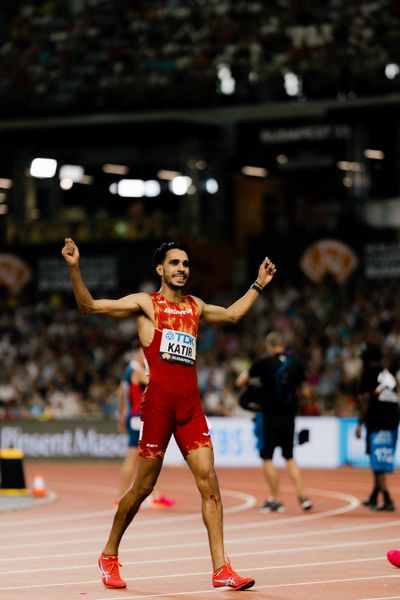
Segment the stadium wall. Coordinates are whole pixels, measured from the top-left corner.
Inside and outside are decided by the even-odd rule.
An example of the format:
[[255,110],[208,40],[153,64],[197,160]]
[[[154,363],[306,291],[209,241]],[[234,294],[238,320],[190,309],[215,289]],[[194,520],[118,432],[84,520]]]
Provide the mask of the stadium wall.
[[[71,459],[122,459],[125,455],[127,447],[126,435],[116,433],[116,424],[111,422],[54,421],[48,422],[21,421],[10,421],[0,426],[0,448],[14,447],[22,450],[26,458]],[[365,440],[355,438],[356,418],[316,417],[298,417],[296,422],[295,445],[295,456],[301,467],[313,467],[332,468],[347,464],[357,467],[368,467],[368,458],[365,453]],[[214,417],[209,419],[217,466],[256,466],[260,464],[253,428],[252,419],[244,417]],[[165,464],[180,465],[184,462],[173,439],[166,453]],[[274,460],[278,466],[282,466],[284,462],[278,449],[275,454]],[[400,447],[396,455],[396,466],[400,465]]]

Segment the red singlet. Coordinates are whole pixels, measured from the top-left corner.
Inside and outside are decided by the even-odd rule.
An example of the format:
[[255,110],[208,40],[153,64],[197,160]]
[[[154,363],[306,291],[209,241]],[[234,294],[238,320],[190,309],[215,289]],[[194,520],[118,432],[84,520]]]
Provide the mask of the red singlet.
[[142,426],[139,443],[139,455],[146,458],[163,458],[172,433],[184,457],[197,448],[212,446],[207,423],[202,408],[197,384],[196,361],[196,340],[200,316],[198,307],[192,296],[184,296],[179,303],[171,302],[158,293],[151,293],[155,318],[155,330],[153,339],[149,346],[143,348],[149,367],[149,381],[143,397],[140,413]]

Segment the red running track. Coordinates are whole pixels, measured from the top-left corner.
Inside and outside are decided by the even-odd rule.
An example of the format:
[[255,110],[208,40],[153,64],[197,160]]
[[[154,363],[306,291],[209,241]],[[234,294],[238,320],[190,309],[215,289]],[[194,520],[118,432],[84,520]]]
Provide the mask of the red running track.
[[[267,494],[260,470],[252,468],[243,469],[219,468],[218,473],[224,501],[226,550],[235,569],[245,576],[255,576],[256,586],[248,591],[214,590],[211,586],[211,570],[206,533],[200,515],[200,500],[190,472],[184,467],[164,467],[160,480],[160,490],[178,500],[174,508],[157,510],[143,508],[127,531],[120,548],[121,572],[128,585],[127,590],[109,590],[102,586],[96,565],[97,557],[108,535],[113,515],[113,504],[120,466],[118,462],[25,462],[24,466],[27,483],[39,471],[43,474],[47,488],[57,495],[57,500],[46,505],[0,513],[0,600],[109,600],[160,599],[178,600],[215,597],[224,600],[239,592],[254,600],[392,600],[400,598],[400,570],[390,565],[385,558],[386,549],[400,545],[400,512],[386,513],[372,512],[359,505],[359,500],[369,493],[371,476],[369,471],[349,468],[304,470],[307,489],[314,502],[314,509],[307,514],[301,511],[285,470],[281,471],[282,489],[287,511],[279,514],[258,514],[253,507],[265,500]],[[400,510],[400,488],[396,472],[390,479],[391,490]]]

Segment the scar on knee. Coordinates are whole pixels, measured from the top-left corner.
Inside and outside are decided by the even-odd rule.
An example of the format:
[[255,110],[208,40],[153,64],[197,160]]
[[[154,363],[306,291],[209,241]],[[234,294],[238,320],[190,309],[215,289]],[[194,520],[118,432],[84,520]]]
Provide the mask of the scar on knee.
[[217,506],[218,502],[217,498],[213,495],[211,495],[210,498]]

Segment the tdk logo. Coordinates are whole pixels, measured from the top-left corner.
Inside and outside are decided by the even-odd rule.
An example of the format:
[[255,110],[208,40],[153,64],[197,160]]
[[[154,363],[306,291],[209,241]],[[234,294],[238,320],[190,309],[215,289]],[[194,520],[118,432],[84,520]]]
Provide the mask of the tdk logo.
[[177,332],[171,332],[173,331],[166,333],[166,337],[169,341],[183,344],[187,345],[194,346],[194,337],[185,333]]

